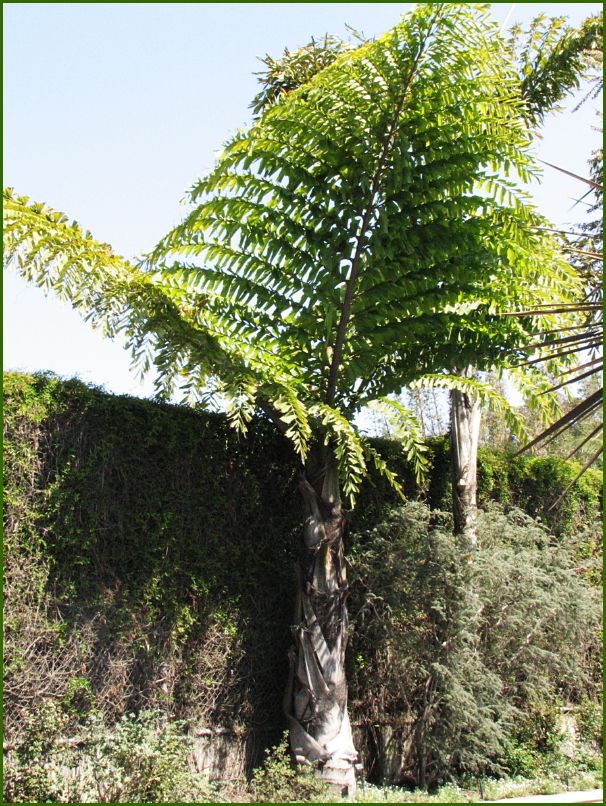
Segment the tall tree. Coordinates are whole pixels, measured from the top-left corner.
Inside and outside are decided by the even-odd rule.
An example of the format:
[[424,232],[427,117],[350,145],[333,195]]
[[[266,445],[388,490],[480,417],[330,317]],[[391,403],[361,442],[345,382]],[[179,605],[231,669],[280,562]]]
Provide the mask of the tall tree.
[[[602,15],[589,17],[577,29],[566,25],[564,17],[549,17],[537,14],[525,32],[518,24],[513,26],[508,44],[519,79],[519,90],[523,102],[521,113],[530,131],[536,133],[548,113],[559,108],[559,103],[586,79],[590,85],[589,94],[599,91],[600,79],[595,70],[596,51],[601,53],[602,27]],[[477,539],[475,524],[477,513],[477,455],[479,444],[481,417],[480,401],[476,396],[461,389],[452,389],[450,398],[451,418],[451,460],[454,526],[457,533],[466,533],[470,549],[475,546]],[[534,386],[533,394],[547,394],[551,391],[543,383],[543,390]],[[471,377],[475,374],[470,366],[461,370],[462,377]],[[527,368],[526,383],[535,364],[523,363]],[[538,299],[532,306],[541,305]],[[559,357],[552,354],[552,362]]]
[[[545,361],[545,357],[573,356],[577,359],[569,368],[555,376],[550,392],[565,389],[571,384],[584,385],[581,397],[555,422],[535,436],[520,452],[539,446],[544,448],[554,442],[562,443],[562,438],[573,434],[576,444],[566,458],[570,458],[585,448],[590,458],[584,457],[582,469],[553,505],[555,507],[589,467],[600,459],[602,452],[603,421],[601,417],[603,406],[602,372],[603,368],[603,265],[602,188],[603,157],[600,149],[591,160],[592,180],[583,180],[596,195],[596,203],[589,208],[591,212],[600,211],[600,217],[580,226],[580,232],[566,232],[561,234],[572,254],[571,263],[577,270],[584,286],[583,296],[559,310],[569,318],[571,313],[577,314],[572,322],[565,323],[528,346],[531,356],[529,363],[540,364]],[[517,316],[530,318],[543,313],[544,309],[520,311]]]
[[[551,359],[562,356],[582,358],[563,372],[559,371],[551,392],[592,378],[591,392],[586,394],[559,419],[536,436],[523,450],[550,443],[571,429],[587,426],[602,409],[603,389],[601,384],[603,331],[602,309],[603,233],[602,208],[603,184],[603,152],[600,148],[590,159],[590,179],[578,176],[555,164],[550,167],[574,177],[589,188],[581,198],[594,193],[594,202],[590,209],[598,217],[579,226],[580,232],[560,232],[565,249],[583,284],[583,292],[577,300],[559,309],[569,318],[545,336],[530,343],[528,349],[534,353],[528,363],[539,366],[547,353]],[[522,87],[526,105],[526,118],[530,126],[537,126],[565,95],[581,86],[581,78],[586,82],[585,95],[574,111],[589,98],[596,98],[603,86],[603,18],[602,13],[587,19],[576,32],[563,27],[562,17],[547,21],[537,16],[526,35],[525,45],[521,45],[521,30],[514,28],[510,42],[512,52],[517,53],[523,76]],[[602,434],[602,421],[590,424],[589,433],[582,437],[568,458],[589,442],[593,444],[593,449],[578,476],[564,492],[562,498],[587,468],[601,456],[603,446],[595,444]],[[521,311],[517,315],[532,318],[545,311],[532,305],[531,310]],[[570,314],[576,314],[574,320],[570,323]]]
[[[547,17],[538,14],[525,32],[519,25],[513,25],[507,45],[519,79],[519,91],[524,103],[519,111],[526,124],[535,131],[548,112],[558,108],[558,103],[584,80],[589,83],[591,95],[600,89],[600,71],[595,68],[600,56],[601,16],[588,17],[578,29],[567,26],[564,17]],[[467,533],[470,546],[476,543],[474,525],[477,509],[477,455],[482,411],[476,387],[467,385],[466,380],[476,378],[478,374],[470,365],[454,371],[449,378],[427,379],[431,384],[439,383],[450,390],[450,415],[451,465],[454,523],[456,533]],[[315,74],[334,62],[339,54],[348,50],[352,45],[337,37],[328,35],[319,40],[312,39],[308,44],[295,51],[285,50],[281,58],[275,59],[268,55],[262,60],[266,68],[258,74],[262,88],[251,104],[256,115],[270,106],[281,102],[288,93],[311,80]],[[541,420],[544,426],[554,419],[558,411],[556,401],[540,397],[548,391],[544,377],[530,366],[520,380],[529,400],[543,404]],[[490,403],[502,410],[505,402],[503,397],[491,396]],[[520,436],[520,425],[508,411],[516,436]],[[400,423],[392,418],[392,426],[401,431],[402,408],[398,407]],[[363,35],[354,32],[358,42],[364,41]],[[422,392],[418,386],[411,393],[417,396]],[[405,423],[410,425],[410,419],[406,414]]]
[[[190,190],[191,214],[167,235],[143,264],[130,264],[56,213],[9,193],[5,197],[5,256],[21,273],[67,299],[110,335],[124,331],[140,369],[156,365],[158,393],[169,394],[178,382],[199,398],[227,401],[228,417],[243,430],[256,410],[271,418],[292,442],[299,462],[304,523],[290,679],[285,702],[293,752],[299,761],[319,764],[326,779],[353,790],[356,754],[349,725],[344,660],[348,634],[345,552],[346,502],[352,503],[370,461],[397,486],[396,478],[351,425],[359,407],[399,391],[404,384],[430,372],[439,384],[442,369],[474,363],[489,366],[528,336],[519,319],[498,317],[498,312],[535,294],[567,297],[572,276],[511,175],[525,179],[536,170],[527,149],[531,138],[522,122],[517,78],[486,6],[423,3],[377,41],[345,53],[228,142],[214,169]],[[421,469],[422,459],[412,438],[407,448]],[[552,267],[545,285],[539,281],[546,264]]]

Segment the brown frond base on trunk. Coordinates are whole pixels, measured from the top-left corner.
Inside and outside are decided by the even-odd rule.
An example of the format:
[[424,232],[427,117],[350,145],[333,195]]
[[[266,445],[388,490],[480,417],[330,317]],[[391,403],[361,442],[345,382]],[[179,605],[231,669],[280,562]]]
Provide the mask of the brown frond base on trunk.
[[298,576],[299,580],[296,610],[293,628],[294,647],[291,651],[291,674],[285,698],[285,708],[289,722],[291,750],[297,763],[314,765],[319,776],[343,795],[353,799],[355,792],[355,766],[358,756],[353,743],[347,707],[347,685],[345,677],[345,652],[349,626],[346,602],[348,591],[343,550],[343,538],[346,522],[342,512],[335,464],[330,460],[320,471],[321,487],[308,466],[300,485],[305,505],[304,551]]

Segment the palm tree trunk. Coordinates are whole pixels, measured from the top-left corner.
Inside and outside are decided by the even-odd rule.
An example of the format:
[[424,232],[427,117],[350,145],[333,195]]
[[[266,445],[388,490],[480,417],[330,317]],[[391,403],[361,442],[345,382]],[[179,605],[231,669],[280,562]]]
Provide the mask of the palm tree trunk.
[[[457,390],[451,390],[451,458],[453,513],[455,533],[465,535],[471,553],[477,544],[476,520],[477,516],[477,460],[481,415],[480,401],[468,394]],[[469,367],[460,374],[466,378],[471,376],[473,369]]]
[[285,708],[289,723],[291,748],[296,761],[305,764],[317,764],[319,777],[352,799],[355,795],[355,765],[358,756],[353,743],[347,707],[347,685],[345,675],[345,652],[348,636],[348,617],[346,601],[348,592],[343,546],[343,538],[346,524],[341,505],[335,456],[331,452],[326,456],[315,455],[308,460],[300,485],[305,507],[304,546],[300,568],[295,620],[293,628],[294,645],[290,657],[291,665],[290,678],[285,700]]

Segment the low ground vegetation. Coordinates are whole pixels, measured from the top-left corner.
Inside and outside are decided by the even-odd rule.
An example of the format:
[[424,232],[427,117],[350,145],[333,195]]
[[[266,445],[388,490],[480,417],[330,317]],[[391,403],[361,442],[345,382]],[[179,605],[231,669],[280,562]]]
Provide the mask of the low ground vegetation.
[[[263,764],[255,770],[250,781],[242,778],[227,785],[209,781],[205,775],[193,770],[190,756],[192,743],[180,724],[168,722],[162,713],[152,712],[124,716],[110,731],[94,714],[81,726],[78,739],[65,740],[65,715],[49,702],[28,724],[27,732],[15,750],[10,764],[6,766],[4,781],[4,802],[124,803],[295,802],[338,802],[340,798],[315,777],[312,770],[293,769],[290,763],[286,735],[279,745],[267,751]],[[526,776],[511,775],[498,778],[464,776],[457,781],[433,789],[432,793],[397,786],[381,787],[361,781],[356,800],[360,802],[434,802],[457,803],[601,787],[602,769],[599,754],[580,751],[576,758],[565,757],[560,753],[553,753]]]

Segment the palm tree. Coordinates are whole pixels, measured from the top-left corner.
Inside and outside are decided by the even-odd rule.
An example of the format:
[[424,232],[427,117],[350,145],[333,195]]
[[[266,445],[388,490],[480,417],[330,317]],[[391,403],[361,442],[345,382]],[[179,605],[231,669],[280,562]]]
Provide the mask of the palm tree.
[[[592,179],[576,178],[588,185],[597,198],[590,212],[600,211],[600,217],[580,226],[578,232],[560,232],[570,253],[570,262],[576,269],[582,282],[583,295],[576,301],[551,309],[566,318],[555,331],[545,333],[527,347],[529,354],[528,363],[542,365],[547,357],[551,360],[564,356],[577,359],[570,367],[557,373],[548,392],[554,392],[580,382],[591,382],[589,391],[550,426],[541,430],[519,453],[530,450],[536,446],[545,447],[572,429],[589,425],[589,432],[581,436],[567,458],[571,458],[587,445],[593,445],[592,452],[577,475],[552,505],[554,509],[588,468],[597,461],[603,451],[602,439],[603,421],[595,422],[603,408],[603,390],[602,381],[603,359],[602,353],[603,341],[603,249],[602,194],[603,155],[600,149],[591,160]],[[545,315],[545,306],[509,314],[527,319]],[[564,170],[554,165],[557,170]]]
[[[526,32],[518,24],[512,27],[507,45],[518,77],[520,97],[524,100],[519,113],[531,130],[535,130],[549,111],[556,109],[559,102],[583,81],[590,84],[590,95],[595,95],[601,85],[601,15],[589,16],[578,29],[567,26],[564,18],[536,15]],[[418,380],[420,384],[437,383],[450,390],[450,428],[453,517],[455,532],[466,534],[470,549],[474,548],[477,538],[474,525],[477,512],[477,457],[482,409],[482,402],[474,386],[470,387],[467,381],[478,376],[470,364],[447,377]],[[268,55],[262,61],[266,69],[258,74],[262,88],[251,104],[255,115],[282,101],[288,93],[311,80],[318,72],[334,62],[339,54],[350,49],[351,45],[338,37],[326,35],[323,39],[311,41],[295,51],[286,50],[278,60]],[[528,402],[540,411],[543,425],[549,425],[559,414],[556,402],[549,394],[544,377],[530,365],[520,379],[520,373],[513,373],[525,389]],[[521,424],[507,407],[503,396],[491,396],[488,400],[484,389],[483,402],[506,411],[515,436],[523,437]],[[410,416],[398,406],[395,420],[383,406],[382,412],[391,420],[395,432],[408,434],[408,430],[402,431],[402,418],[408,427],[411,423]],[[363,35],[353,31],[358,44],[365,41]],[[545,265],[545,275],[550,269]]]
[[[597,379],[600,385],[524,446],[523,451],[551,442],[570,429],[588,421],[602,409],[603,391],[601,384],[603,331],[602,308],[603,223],[602,218],[603,174],[603,152],[600,148],[590,160],[591,178],[581,177],[557,165],[544,163],[549,167],[573,177],[589,188],[584,195],[595,194],[595,201],[589,212],[600,212],[599,218],[579,226],[579,232],[558,232],[569,261],[578,273],[581,283],[579,297],[565,304],[537,304],[510,314],[528,321],[551,311],[564,319],[527,346],[526,366],[540,366],[563,357],[569,362],[579,359],[567,367],[554,367],[555,382],[545,391],[551,393],[588,378]],[[565,28],[563,18],[546,20],[541,15],[534,20],[522,45],[521,31],[515,28],[509,45],[520,63],[526,120],[531,127],[539,126],[550,111],[573,89],[578,89],[583,79],[589,88],[575,110],[589,97],[596,98],[603,86],[603,18],[601,14],[587,18],[577,31]],[[599,445],[573,481],[551,507],[556,506],[581,476],[601,455],[603,448]],[[600,421],[566,458],[571,458],[580,448],[601,435],[603,426]]]
[[[310,81],[267,110],[247,131],[238,132],[227,144],[214,169],[190,189],[191,212],[140,265],[125,261],[60,215],[9,192],[5,197],[5,257],[24,275],[69,301],[109,335],[125,332],[138,368],[156,367],[158,393],[168,395],[178,383],[195,397],[223,402],[234,426],[244,431],[254,412],[261,411],[290,439],[299,465],[304,521],[289,683],[285,701],[293,754],[300,763],[318,763],[325,778],[341,788],[353,789],[356,754],[349,724],[344,660],[348,634],[346,561],[343,550],[348,511],[370,462],[399,489],[398,480],[351,424],[360,407],[398,392],[404,384],[429,373],[440,384],[445,367],[491,366],[528,337],[528,328],[517,318],[502,318],[498,312],[531,299],[568,299],[573,276],[510,174],[526,179],[536,170],[527,150],[530,138],[520,118],[520,98],[510,60],[484,7],[449,4],[422,4],[380,39],[343,54]],[[406,447],[421,473],[424,458],[412,436]],[[546,285],[538,282],[545,264],[552,266]],[[461,388],[482,387],[469,378]]]

